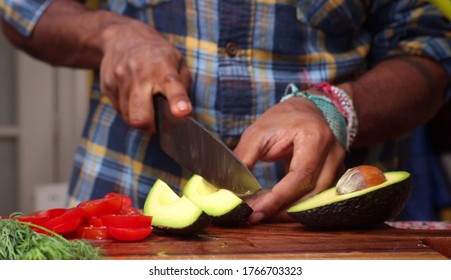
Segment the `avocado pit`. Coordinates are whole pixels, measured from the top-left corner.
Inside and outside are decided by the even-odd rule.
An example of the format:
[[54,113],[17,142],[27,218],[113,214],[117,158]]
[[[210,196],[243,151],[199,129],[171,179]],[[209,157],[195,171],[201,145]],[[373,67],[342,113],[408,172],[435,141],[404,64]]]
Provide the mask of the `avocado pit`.
[[387,179],[383,172],[378,168],[374,166],[366,165],[361,165],[356,167],[348,169],[342,176],[338,181],[336,187],[337,194],[346,194],[361,190],[381,184],[387,181]]

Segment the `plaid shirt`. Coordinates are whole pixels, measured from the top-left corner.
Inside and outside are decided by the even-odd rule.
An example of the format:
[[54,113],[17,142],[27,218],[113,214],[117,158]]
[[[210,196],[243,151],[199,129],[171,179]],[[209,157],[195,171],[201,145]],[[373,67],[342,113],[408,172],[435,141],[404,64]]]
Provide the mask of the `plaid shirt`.
[[[342,1],[324,0],[277,0],[273,1],[261,0],[186,1],[182,0],[111,0],[99,2],[100,7],[145,21],[156,28],[182,52],[191,71],[193,80],[190,92],[196,118],[232,148],[236,145],[242,132],[265,111],[279,101],[288,83],[294,83],[303,89],[310,83],[330,82],[337,83],[355,78],[380,61],[389,57],[405,54],[427,55],[441,62],[451,74],[451,26],[436,9],[423,1],[349,0]],[[136,206],[141,207],[155,179],[160,177],[177,191],[191,175],[184,171],[159,149],[158,136],[152,136],[127,126],[112,107],[108,99],[100,93],[96,81],[91,96],[90,109],[82,141],[75,156],[74,171],[70,185],[71,205],[83,200],[99,197],[110,191],[122,192],[134,198]],[[2,16],[27,36],[51,0],[0,0]],[[398,152],[395,145],[382,145],[373,149],[352,150],[348,156],[347,165],[368,163],[391,169],[396,168]],[[279,163],[259,162],[253,171],[265,189],[270,188],[284,176],[284,170]]]

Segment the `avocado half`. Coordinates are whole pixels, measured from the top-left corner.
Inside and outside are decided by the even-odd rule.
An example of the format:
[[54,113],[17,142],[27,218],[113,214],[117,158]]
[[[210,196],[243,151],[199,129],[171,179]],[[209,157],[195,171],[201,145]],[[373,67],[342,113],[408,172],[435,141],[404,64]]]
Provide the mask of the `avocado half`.
[[193,235],[200,232],[211,223],[211,218],[191,201],[185,196],[180,197],[163,181],[158,179],[150,190],[145,202],[143,211],[144,215],[152,216],[152,226],[157,229],[165,233],[181,235]]
[[251,207],[239,197],[229,190],[219,188],[205,180],[204,178],[196,174],[189,179],[184,188],[183,193],[188,198],[208,215],[212,218],[212,222],[218,225],[237,226],[245,224],[248,218],[252,213],[253,211]]
[[395,217],[405,207],[410,196],[412,183],[410,173],[402,171],[384,172],[387,181],[381,184],[361,190],[346,194],[336,194],[336,186],[326,190],[314,196],[291,207],[287,211],[289,216],[306,227],[314,229],[336,230],[347,229],[363,229],[377,226]]

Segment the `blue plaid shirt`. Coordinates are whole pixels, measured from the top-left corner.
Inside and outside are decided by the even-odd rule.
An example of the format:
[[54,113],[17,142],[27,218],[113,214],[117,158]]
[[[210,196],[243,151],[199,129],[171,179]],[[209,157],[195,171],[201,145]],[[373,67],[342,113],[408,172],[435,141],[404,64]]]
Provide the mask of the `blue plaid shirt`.
[[[426,55],[440,62],[451,74],[451,24],[433,7],[423,1],[353,0],[338,1],[328,0],[276,0],[272,1],[256,0],[191,1],[177,0],[110,0],[97,2],[98,7],[139,19],[156,28],[182,52],[191,71],[193,80],[190,92],[196,118],[232,148],[236,145],[242,132],[264,112],[280,100],[287,84],[294,83],[305,88],[309,81],[316,83],[327,81],[336,84],[359,76],[373,65],[386,58],[403,54]],[[158,136],[152,136],[127,126],[112,107],[108,99],[99,92],[99,87],[96,80],[91,96],[90,109],[82,140],[75,156],[74,170],[70,186],[71,204],[101,196],[111,191],[122,192],[134,198],[137,207],[141,207],[154,181],[159,177],[178,190],[190,176],[159,149]],[[0,0],[2,16],[25,35],[30,35],[37,20],[52,0]],[[347,160],[348,165],[368,163],[378,165],[386,169],[396,169],[398,161],[396,145],[382,145],[373,149],[351,150]],[[264,188],[270,188],[283,177],[285,171],[279,163],[259,162],[253,171]]]

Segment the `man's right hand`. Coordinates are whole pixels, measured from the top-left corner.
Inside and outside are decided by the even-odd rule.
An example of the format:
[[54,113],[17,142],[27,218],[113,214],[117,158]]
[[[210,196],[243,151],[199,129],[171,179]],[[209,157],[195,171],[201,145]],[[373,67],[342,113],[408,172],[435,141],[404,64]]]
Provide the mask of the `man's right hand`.
[[128,125],[152,133],[156,133],[156,128],[154,120],[154,112],[153,95],[162,94],[168,99],[172,113],[176,116],[184,116],[191,113],[191,105],[188,95],[188,89],[190,85],[190,74],[179,51],[162,36],[145,24],[132,20],[125,24],[121,23],[110,25],[103,34],[104,54],[100,67],[101,91],[109,97],[114,107],[121,115]]
[[111,12],[102,10],[90,11],[81,3],[77,0],[55,0],[49,6],[34,27],[32,36],[24,36],[6,22],[2,21],[5,34],[13,44],[35,57],[52,65],[77,68],[100,69],[100,75],[101,91],[109,97],[114,107],[121,115],[127,124],[150,133],[155,133],[153,95],[162,94],[168,99],[172,113],[176,116],[185,116],[191,112],[191,105],[188,95],[188,89],[190,85],[190,74],[179,51],[162,36],[149,26],[143,22]]

